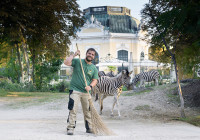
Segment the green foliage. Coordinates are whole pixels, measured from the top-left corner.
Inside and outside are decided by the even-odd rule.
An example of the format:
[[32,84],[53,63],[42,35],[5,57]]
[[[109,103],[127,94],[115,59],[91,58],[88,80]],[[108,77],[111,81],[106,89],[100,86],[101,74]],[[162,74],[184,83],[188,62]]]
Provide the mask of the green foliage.
[[12,82],[19,82],[19,77],[20,69],[18,64],[15,64],[15,58],[11,58],[8,62],[5,67],[0,68],[0,75],[8,78],[12,80]]
[[184,67],[181,67],[182,71],[186,74],[189,74],[195,72],[194,70],[195,68],[200,62],[199,59],[200,61],[200,55],[199,57],[200,49],[200,40],[198,41],[197,41],[190,45],[192,46],[188,47],[184,47],[184,48],[183,52],[179,52],[176,54],[181,55],[183,53],[184,53],[184,57],[178,57],[177,60],[178,63]]
[[179,118],[175,120],[178,120],[189,123],[196,126],[200,126],[200,116],[191,116],[193,117]]
[[127,87],[123,86],[122,89],[122,91],[128,91]]
[[1,81],[0,86],[0,88],[5,90],[8,91],[22,91],[22,86],[20,84],[14,83],[9,83],[6,81]]
[[23,83],[25,84],[19,83],[15,83],[9,82],[5,80],[3,81],[1,81],[0,84],[0,89],[7,91],[14,92],[22,92],[20,91],[30,92],[37,91],[37,89],[30,83]]
[[42,92],[69,92],[69,82],[65,81],[63,81],[53,85],[49,85],[49,84],[42,86],[40,89],[36,88],[33,84],[26,82],[28,83],[13,83],[9,81],[5,80],[0,80],[0,93],[1,91],[4,96],[5,94],[3,93],[12,92],[37,92],[35,91]]
[[54,76],[55,78],[57,74],[59,69],[60,69],[60,65],[62,64],[63,60],[60,59],[56,60],[54,59],[48,62],[49,61],[43,61],[41,65],[36,65],[35,72],[36,72],[35,76],[36,74],[36,87],[39,89],[43,88],[41,87],[46,87],[50,81],[54,79]]
[[[19,81],[19,77],[24,73],[31,74],[26,71],[32,68],[32,82],[35,84],[36,79],[37,81],[36,85],[38,86],[38,78],[40,83],[44,83],[50,80],[50,74],[45,73],[48,64],[48,63],[52,63],[52,58],[57,59],[62,59],[66,54],[68,47],[70,43],[70,37],[75,37],[77,29],[83,25],[83,20],[79,6],[75,0],[56,1],[42,0],[30,0],[10,1],[6,0],[4,1],[0,1],[0,41],[0,66],[4,61],[2,58],[9,60],[12,59],[11,55],[16,56],[17,55],[11,52],[17,48],[18,52],[20,58],[21,56],[21,61],[19,61],[15,58],[13,65],[16,67],[21,66],[20,72],[15,73],[11,72],[18,78],[11,78]],[[53,69],[48,71],[55,73]],[[24,61],[27,56],[26,63]],[[37,76],[42,73],[42,76]],[[45,69],[44,73],[41,71]],[[29,65],[27,61],[30,61]],[[28,65],[31,67],[28,69]],[[24,66],[24,69],[21,67]],[[23,47],[26,46],[26,48]]]
[[109,70],[109,71],[113,71],[113,72],[118,68],[115,66],[107,66]]
[[50,87],[51,91],[58,92],[69,92],[69,88],[70,82],[68,82],[64,80],[63,81],[56,84],[51,85],[51,89]]
[[0,97],[4,97],[8,95],[8,92],[3,89],[0,89]]
[[[200,1],[196,0],[192,1],[180,0],[173,1],[165,0],[151,0],[149,4],[146,4],[144,9],[142,11],[143,20],[143,24],[142,29],[147,31],[150,38],[149,43],[150,41],[151,47],[150,51],[151,58],[157,61],[165,63],[170,63],[171,56],[169,52],[170,49],[172,54],[175,54],[178,65],[185,73],[194,73],[194,67],[199,63],[200,57],[200,39],[199,41],[200,36],[199,31],[200,33],[200,18],[199,9]],[[170,47],[168,51],[166,47],[164,45],[163,37],[165,39],[165,43]]]

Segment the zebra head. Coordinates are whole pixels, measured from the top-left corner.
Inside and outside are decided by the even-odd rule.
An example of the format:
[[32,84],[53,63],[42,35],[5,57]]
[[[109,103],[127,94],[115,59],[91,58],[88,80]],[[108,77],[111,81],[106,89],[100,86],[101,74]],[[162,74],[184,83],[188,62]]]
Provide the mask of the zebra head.
[[122,70],[121,74],[122,78],[122,85],[126,86],[127,88],[129,86],[131,77],[129,76],[131,75],[133,71],[129,72],[127,71],[129,70]]
[[132,84],[135,85],[136,85],[139,80],[139,76],[141,75],[138,74],[136,75],[135,76],[132,80]]
[[129,84],[128,89],[128,90],[132,90],[136,89],[136,84],[138,83],[140,76],[140,74],[136,74],[138,75],[134,75],[136,76],[133,78],[131,83]]

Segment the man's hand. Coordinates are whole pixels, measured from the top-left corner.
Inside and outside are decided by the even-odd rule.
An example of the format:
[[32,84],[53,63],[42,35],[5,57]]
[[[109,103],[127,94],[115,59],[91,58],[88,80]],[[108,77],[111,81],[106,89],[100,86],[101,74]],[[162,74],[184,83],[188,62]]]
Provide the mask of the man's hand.
[[70,52],[70,56],[67,56],[65,61],[64,59],[64,64],[68,66],[71,66],[72,64],[72,59],[78,55],[80,55],[80,50],[77,50],[75,53],[75,54],[72,52]]
[[85,88],[88,93],[91,89],[91,87],[90,86],[86,86]]
[[77,50],[74,55],[75,58],[77,55],[80,55],[80,50]]

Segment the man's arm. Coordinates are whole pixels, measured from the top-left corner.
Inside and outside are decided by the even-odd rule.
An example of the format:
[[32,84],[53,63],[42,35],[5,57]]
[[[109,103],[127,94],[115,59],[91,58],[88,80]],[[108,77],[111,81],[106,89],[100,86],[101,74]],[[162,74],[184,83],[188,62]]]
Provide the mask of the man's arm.
[[91,84],[85,87],[86,91],[90,91],[92,87],[96,86],[97,82],[97,79],[92,79],[92,82],[90,83]]
[[71,52],[69,57],[66,58],[66,60],[64,60],[64,64],[68,66],[71,66],[72,64],[72,62],[73,58],[77,56],[78,55],[80,55],[80,51],[78,49],[75,53],[75,54],[72,52]]
[[93,87],[96,86],[97,82],[97,79],[92,79],[92,82],[89,84]]

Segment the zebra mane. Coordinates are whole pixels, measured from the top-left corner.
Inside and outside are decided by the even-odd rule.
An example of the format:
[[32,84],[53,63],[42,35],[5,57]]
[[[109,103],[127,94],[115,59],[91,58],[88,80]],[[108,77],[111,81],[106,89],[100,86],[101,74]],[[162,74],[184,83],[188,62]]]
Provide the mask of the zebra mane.
[[126,75],[129,76],[129,72],[126,68],[125,71],[126,69]]
[[[126,68],[125,70],[126,72],[125,73],[128,78],[129,76],[129,72]],[[123,69],[119,74],[118,73],[116,77],[118,77],[122,75],[122,71],[124,71]]]

